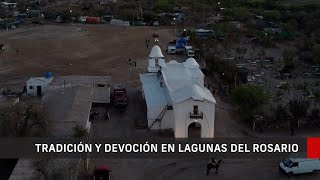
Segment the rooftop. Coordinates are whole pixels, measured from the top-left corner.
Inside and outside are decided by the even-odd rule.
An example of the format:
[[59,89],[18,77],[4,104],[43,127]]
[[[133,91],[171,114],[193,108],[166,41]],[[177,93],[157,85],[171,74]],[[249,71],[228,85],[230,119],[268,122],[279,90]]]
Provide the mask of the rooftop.
[[146,101],[147,106],[148,108],[152,107],[156,107],[160,106],[163,107],[167,105],[168,104],[167,99],[164,93],[163,88],[160,87],[160,83],[157,74],[153,73],[147,73],[145,74],[140,74],[140,79],[142,83],[142,86]]
[[205,100],[216,103],[215,99],[209,90],[204,86],[203,81],[204,75],[200,69],[198,64],[193,58],[189,58],[183,63],[168,63],[166,67],[162,68],[162,75],[169,91],[169,95],[170,95],[173,102],[178,103],[191,98],[202,101]]
[[170,102],[178,103],[182,102],[191,98],[195,100],[202,101],[206,100],[216,104],[216,101],[213,96],[211,92],[204,86],[203,81],[204,75],[200,69],[198,64],[193,58],[189,58],[186,62],[180,63],[173,60],[166,64],[166,66],[161,69],[162,76],[167,89],[160,87],[160,77],[159,79],[156,73],[140,74],[140,77],[145,95],[146,102],[148,107],[157,106],[164,106]]
[[49,124],[50,129],[54,136],[73,136],[72,128],[77,125],[83,125],[85,128],[88,122],[92,102],[103,103],[110,103],[110,88],[104,87],[92,87],[81,85],[76,85],[78,86],[69,87],[57,90],[50,91],[44,95],[43,100],[48,107],[49,111]]
[[66,76],[54,77],[51,83],[51,85],[58,85],[66,83],[79,84],[100,84],[107,85],[111,83],[111,77],[109,76],[93,76],[75,75],[69,75],[71,76]]
[[29,83],[32,84],[37,83],[35,84],[44,83],[49,83],[54,79],[52,78],[38,77],[32,77],[27,80],[28,85]]
[[185,67],[191,64],[188,64],[172,62],[170,62],[172,63],[167,63],[167,67],[162,68],[162,74],[167,86],[170,91],[174,91],[185,85],[190,84],[197,84],[201,85],[198,79],[197,80],[198,75],[203,76],[204,76],[202,72],[199,68],[197,69],[190,69]]

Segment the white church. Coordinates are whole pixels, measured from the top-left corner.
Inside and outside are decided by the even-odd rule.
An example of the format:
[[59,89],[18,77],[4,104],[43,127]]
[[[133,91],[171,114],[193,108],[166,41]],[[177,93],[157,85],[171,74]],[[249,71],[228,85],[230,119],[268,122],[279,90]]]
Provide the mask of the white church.
[[149,129],[158,130],[173,129],[175,138],[214,138],[214,132],[215,108],[216,101],[212,94],[204,85],[204,75],[195,59],[191,58],[182,63],[172,60],[167,63],[165,62],[165,58],[162,53],[160,47],[156,45],[152,49],[148,61],[148,73],[140,74],[140,78],[142,85],[142,95],[146,102],[147,108],[147,117]]

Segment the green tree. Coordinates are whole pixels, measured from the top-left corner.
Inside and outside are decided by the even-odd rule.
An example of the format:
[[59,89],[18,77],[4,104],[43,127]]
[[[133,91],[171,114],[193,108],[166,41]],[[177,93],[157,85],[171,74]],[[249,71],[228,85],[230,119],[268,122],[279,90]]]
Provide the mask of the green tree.
[[302,100],[301,101],[297,100],[291,100],[289,103],[289,109],[292,116],[291,126],[300,126],[300,120],[305,117],[306,117],[309,106],[309,102]]
[[274,116],[277,127],[278,126],[286,122],[288,122],[290,115],[286,107],[280,104],[279,104],[275,110],[274,112]]
[[171,0],[159,0],[154,6],[154,11],[159,12],[171,12],[173,10],[174,6],[174,2]]
[[277,10],[271,10],[273,11],[268,11],[263,14],[264,19],[267,21],[278,21],[280,19],[280,15],[281,16],[279,11]]
[[320,62],[320,44],[316,44],[315,46],[314,44],[312,51],[313,57],[313,61],[314,63],[319,64]]
[[313,108],[310,115],[311,120],[318,120],[319,122],[320,116],[320,109],[318,108]]
[[231,94],[231,98],[232,102],[238,106],[240,110],[245,116],[249,117],[251,116],[258,111],[261,106],[266,103],[269,98],[269,95],[261,88],[257,86],[245,85],[241,86],[239,86],[234,89]]
[[80,125],[76,125],[73,129],[74,134],[73,137],[78,138],[80,138],[87,137],[89,134],[86,128]]

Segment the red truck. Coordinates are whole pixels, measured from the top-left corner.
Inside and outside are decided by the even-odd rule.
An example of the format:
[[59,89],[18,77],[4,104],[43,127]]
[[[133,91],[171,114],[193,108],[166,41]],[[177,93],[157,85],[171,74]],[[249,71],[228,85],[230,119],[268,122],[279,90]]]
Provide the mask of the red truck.
[[101,165],[100,166],[96,166],[94,167],[93,176],[93,180],[110,180],[110,175],[111,171],[110,168],[106,167],[108,166]]
[[96,24],[100,22],[100,17],[86,17],[86,23],[92,24]]
[[126,107],[128,103],[128,101],[126,91],[126,84],[124,83],[118,83],[114,85],[113,96],[113,105],[117,107]]

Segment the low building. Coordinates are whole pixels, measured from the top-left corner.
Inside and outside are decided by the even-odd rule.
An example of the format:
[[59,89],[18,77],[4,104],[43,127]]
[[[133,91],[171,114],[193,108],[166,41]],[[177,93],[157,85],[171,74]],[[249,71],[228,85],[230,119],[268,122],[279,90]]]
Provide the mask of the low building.
[[[74,133],[73,128],[77,125],[86,128],[89,133],[91,128],[91,123],[89,120],[92,103],[110,103],[110,87],[97,87],[82,85],[74,85],[76,86],[71,86],[61,89],[57,89],[51,90],[44,94],[42,99],[44,103],[48,108],[48,128],[49,132],[52,137],[73,137]],[[56,179],[63,180],[76,180],[79,167],[83,166],[77,158],[66,159],[62,158],[55,158],[50,160],[50,165],[53,163],[58,165],[48,173],[56,173],[55,176],[59,175]],[[37,170],[33,165],[34,159],[28,159],[21,158],[18,161],[9,179],[10,180],[19,180],[32,179],[36,178]],[[68,169],[70,172],[61,171]],[[1,95],[0,97],[0,105],[1,103]]]
[[26,81],[27,88],[27,95],[34,96],[42,96],[47,92],[50,90],[60,89],[63,88],[70,87],[78,85],[83,85],[91,87],[110,87],[111,79],[109,76],[90,76],[74,75],[68,76],[52,77],[51,73],[46,73],[44,77],[33,77]]
[[51,134],[56,137],[65,137],[72,136],[73,134],[72,128],[78,125],[85,127],[90,132],[91,122],[89,121],[90,111],[93,103],[101,103],[106,104],[110,103],[110,87],[91,87],[83,85],[75,85],[77,86],[67,87],[62,89],[58,89],[52,90],[48,92],[44,95],[42,99],[44,103],[45,103],[49,110],[49,125]]
[[244,24],[242,22],[238,21],[230,21],[229,24],[235,28],[241,30],[245,29],[244,28]]
[[17,8],[17,3],[2,2],[1,2],[1,6],[4,8],[9,9],[13,9]]
[[31,96],[41,96],[50,89],[50,84],[53,78],[51,77],[33,77],[26,81],[27,89],[27,94]]
[[[147,118],[149,129],[158,130],[172,129],[176,138],[198,137],[205,138],[214,138],[214,130],[215,108],[216,101],[212,94],[204,85],[204,75],[200,69],[199,64],[192,58],[188,58],[184,63],[179,63],[173,60],[168,63],[158,64],[159,69],[157,73],[150,72],[149,69],[156,68],[151,64],[149,62],[148,72],[150,73],[140,74],[140,78],[142,85],[142,95],[146,102],[147,108]],[[154,48],[159,52],[159,47],[155,46]],[[163,56],[162,58],[163,62],[165,60]]]
[[201,29],[197,29],[196,31],[195,29],[195,34],[197,37],[206,38],[214,36],[214,31],[212,30]]
[[102,5],[114,3],[117,3],[117,0],[99,0],[99,4]]

